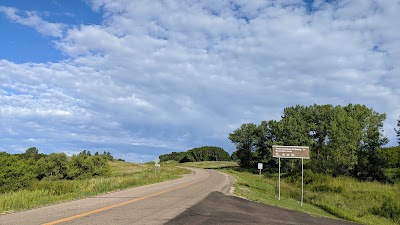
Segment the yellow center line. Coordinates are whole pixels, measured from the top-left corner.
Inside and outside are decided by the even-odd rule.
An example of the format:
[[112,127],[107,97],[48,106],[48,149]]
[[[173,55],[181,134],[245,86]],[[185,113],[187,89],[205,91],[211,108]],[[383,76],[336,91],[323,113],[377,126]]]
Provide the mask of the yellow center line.
[[158,192],[145,196],[131,200],[111,205],[101,208],[90,211],[72,216],[61,219],[54,221],[42,224],[43,225],[53,225],[65,222],[72,220],[90,215],[104,211],[115,208],[119,207],[135,202],[159,195],[175,190],[180,189],[185,187],[202,181],[206,179],[211,175],[208,172],[208,176],[198,181],[193,182],[163,191]]

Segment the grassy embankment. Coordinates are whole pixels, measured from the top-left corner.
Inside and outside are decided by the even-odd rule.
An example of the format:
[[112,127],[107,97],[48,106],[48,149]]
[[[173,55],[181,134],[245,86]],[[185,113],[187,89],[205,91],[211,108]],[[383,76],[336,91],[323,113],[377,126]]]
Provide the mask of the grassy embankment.
[[178,168],[172,165],[166,165],[161,168],[161,173],[154,174],[154,164],[148,164],[142,165],[125,162],[109,162],[112,170],[111,175],[104,177],[97,177],[89,179],[79,180],[44,181],[38,181],[32,184],[30,188],[28,189],[2,194],[0,196],[0,213],[10,212],[42,206],[59,202],[82,198],[112,191],[145,185],[160,182],[177,178],[184,174],[190,173],[187,169]]
[[304,204],[300,207],[301,189],[301,177],[295,178],[281,178],[281,200],[277,200],[277,175],[259,176],[256,169],[252,172],[240,169],[238,166],[231,162],[201,162],[199,163],[186,163],[182,165],[188,166],[206,168],[223,168],[219,170],[235,177],[237,181],[235,185],[235,194],[258,202],[303,212],[316,216],[321,216],[348,220],[365,224],[400,224],[400,199],[398,196],[400,192],[400,184],[392,185],[388,185],[376,182],[361,182],[349,177],[339,177],[333,178],[329,176],[311,173],[310,171],[306,171],[305,175]]

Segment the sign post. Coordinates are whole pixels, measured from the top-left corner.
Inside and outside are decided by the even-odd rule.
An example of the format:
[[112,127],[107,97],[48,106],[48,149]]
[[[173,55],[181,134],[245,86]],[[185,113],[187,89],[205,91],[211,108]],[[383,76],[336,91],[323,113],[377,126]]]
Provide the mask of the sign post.
[[279,169],[278,184],[278,188],[279,186],[278,191],[278,200],[280,200],[280,178],[281,164],[281,159],[279,156]]
[[160,160],[161,159],[157,158],[154,160],[155,166],[155,176],[157,173],[157,168],[161,169],[160,168],[160,163],[159,165]]
[[273,152],[272,150],[273,157],[279,158],[279,162],[278,193],[278,200],[280,200],[280,178],[281,158],[301,158],[302,160],[302,185],[301,202],[301,206],[303,205],[304,189],[304,159],[309,159],[310,157],[310,151],[308,146],[283,146],[273,145],[272,148]]
[[263,163],[258,163],[259,175],[260,177],[261,175],[261,171],[263,168]]
[[304,158],[300,159],[302,160],[302,189],[301,202],[301,206],[303,206],[303,202],[304,190],[304,165],[303,167],[304,163]]

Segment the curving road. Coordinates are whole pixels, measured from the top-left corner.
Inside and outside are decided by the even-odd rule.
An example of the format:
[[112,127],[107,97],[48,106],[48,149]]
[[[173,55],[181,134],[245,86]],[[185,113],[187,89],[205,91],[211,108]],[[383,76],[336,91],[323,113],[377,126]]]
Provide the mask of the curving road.
[[135,188],[125,190],[78,200],[25,211],[0,215],[0,225],[7,225],[60,224],[156,224],[164,224],[184,211],[197,203],[213,191],[217,191],[228,192],[230,180],[229,177],[218,172],[210,170],[197,169],[193,168],[191,175],[187,175],[179,179]]
[[312,217],[307,214],[260,204],[232,196],[225,195],[229,190],[231,183],[231,178],[221,173],[211,170],[197,169],[193,168],[191,174],[176,180],[120,191],[93,197],[44,207],[20,212],[0,215],[0,225],[28,225],[43,224],[47,225],[58,224],[88,224],[105,225],[114,224],[118,225],[127,224],[226,224],[322,224],[330,225],[353,224],[343,221]]

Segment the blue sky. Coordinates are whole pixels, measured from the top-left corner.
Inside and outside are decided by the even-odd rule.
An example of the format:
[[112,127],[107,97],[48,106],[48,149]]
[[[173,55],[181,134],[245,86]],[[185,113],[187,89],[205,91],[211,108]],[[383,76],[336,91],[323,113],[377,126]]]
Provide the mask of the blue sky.
[[[54,37],[44,32],[38,32],[33,26],[26,26],[8,17],[3,8],[3,12],[0,16],[0,22],[2,34],[0,37],[0,58],[18,63],[31,62],[55,62],[67,59],[69,57],[54,47]],[[23,19],[29,18],[28,14],[33,14],[46,21],[52,23],[61,23],[69,27],[76,26],[82,24],[99,24],[102,20],[102,12],[93,12],[89,5],[82,1],[43,1],[24,1],[4,0],[0,3],[4,7],[12,8],[17,10],[16,15]]]
[[364,104],[387,116],[384,126],[385,134],[390,140],[389,146],[396,145],[394,128],[400,115],[400,32],[399,1],[348,0],[326,1],[319,0],[245,1],[145,1],[115,0],[59,1],[55,0],[25,1],[2,0],[0,4],[0,77],[0,150],[15,153],[21,152],[34,145],[43,153],[57,152],[76,153],[84,149],[95,151],[110,151],[114,156],[137,162],[152,160],[161,154],[207,145],[221,146],[232,153],[234,147],[226,137],[243,123],[259,123],[263,120],[279,119],[284,107],[297,105],[328,104],[337,105]]

